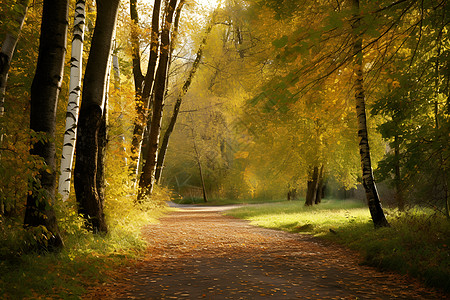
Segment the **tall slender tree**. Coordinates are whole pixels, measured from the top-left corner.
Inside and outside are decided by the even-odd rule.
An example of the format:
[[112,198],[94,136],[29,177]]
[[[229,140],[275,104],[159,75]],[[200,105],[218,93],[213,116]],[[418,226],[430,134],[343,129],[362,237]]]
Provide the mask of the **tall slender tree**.
[[96,0],[97,12],[96,24],[92,40],[91,48],[86,68],[83,86],[83,98],[80,111],[76,147],[77,152],[74,176],[74,184],[79,213],[84,216],[88,224],[94,232],[107,232],[107,226],[104,215],[102,193],[99,189],[97,177],[102,167],[103,162],[98,160],[99,156],[106,144],[101,138],[105,136],[99,133],[106,116],[105,101],[106,82],[108,75],[108,69],[112,45],[113,35],[117,19],[118,8],[120,0]]
[[[155,0],[153,7],[151,31],[150,52],[146,76],[144,76],[141,69],[140,46],[137,33],[133,31],[131,40],[133,51],[133,73],[135,85],[135,97],[136,117],[134,121],[134,125],[129,167],[132,177],[135,178],[139,168],[142,143],[146,121],[148,117],[148,111],[151,106],[150,101],[154,84],[156,64],[157,64],[159,43],[159,28],[161,4],[161,0]],[[130,0],[130,14],[135,26],[138,26],[139,22],[136,0]]]
[[161,129],[161,124],[163,113],[164,101],[166,90],[166,86],[169,60],[170,44],[170,34],[177,0],[170,0],[166,9],[163,29],[161,35],[161,43],[158,67],[156,72],[154,92],[154,99],[152,115],[152,119],[148,142],[149,148],[139,181],[139,186],[138,201],[142,201],[147,196],[151,196],[155,180],[155,173],[156,169],[159,140]]
[[75,150],[75,146],[79,107],[79,103],[81,87],[82,73],[83,44],[84,40],[85,14],[85,0],[77,0],[75,10],[71,58],[71,67],[69,89],[69,96],[66,117],[66,121],[63,145],[61,161],[59,182],[58,187],[58,191],[64,202],[68,199],[70,192],[70,188],[73,160]]
[[376,228],[389,226],[389,224],[385,217],[378,194],[373,176],[367,127],[365,101],[365,92],[363,84],[363,63],[362,40],[360,4],[358,0],[352,0],[353,16],[353,24],[352,22],[353,35],[354,74],[356,79],[354,85],[355,90],[356,110],[358,121],[358,127],[359,147],[361,159],[362,177],[364,187],[369,208],[374,225]]
[[199,65],[202,58],[204,48],[207,42],[207,38],[213,27],[214,18],[212,18],[210,25],[207,27],[205,35],[201,42],[194,61],[188,76],[182,88],[177,97],[172,116],[169,123],[168,127],[165,132],[162,140],[160,150],[158,154],[156,171],[155,174],[155,180],[157,184],[159,182],[164,164],[165,157],[169,143],[170,137],[174,129],[178,116],[182,101],[188,90],[194,77]]
[[31,100],[30,129],[37,133],[44,133],[46,136],[32,146],[30,154],[40,157],[45,162],[36,177],[30,180],[31,193],[28,195],[24,223],[25,227],[33,227],[44,226],[49,234],[40,242],[40,246],[53,250],[62,248],[63,244],[59,231],[53,207],[55,196],[56,186],[55,145],[54,140],[57,102],[63,75],[63,68],[66,49],[66,44],[68,21],[68,0],[44,0],[38,61],[36,70],[31,89]]

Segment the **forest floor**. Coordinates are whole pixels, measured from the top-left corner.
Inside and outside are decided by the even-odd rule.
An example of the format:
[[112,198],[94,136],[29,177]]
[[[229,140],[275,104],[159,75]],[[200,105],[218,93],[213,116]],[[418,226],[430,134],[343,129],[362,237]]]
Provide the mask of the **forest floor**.
[[445,299],[445,295],[424,286],[417,281],[406,276],[378,271],[374,268],[360,265],[362,259],[357,253],[332,243],[304,234],[295,234],[252,226],[246,221],[223,215],[220,212],[237,206],[207,207],[195,207],[181,205],[179,210],[172,212],[161,219],[159,224],[149,225],[143,228],[143,234],[149,243],[146,257],[134,265],[117,270],[113,276],[114,280],[89,292],[83,299]]

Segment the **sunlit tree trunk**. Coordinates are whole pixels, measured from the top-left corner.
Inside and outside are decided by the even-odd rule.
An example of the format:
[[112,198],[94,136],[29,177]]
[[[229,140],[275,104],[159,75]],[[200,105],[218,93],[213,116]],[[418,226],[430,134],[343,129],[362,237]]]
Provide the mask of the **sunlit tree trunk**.
[[71,58],[71,67],[69,89],[69,96],[66,117],[66,121],[63,145],[61,161],[58,191],[64,202],[68,199],[70,192],[71,179],[73,160],[74,155],[78,117],[82,74],[82,63],[85,21],[85,0],[78,0],[76,4],[74,22]]
[[172,133],[177,120],[182,101],[188,90],[191,84],[193,78],[197,70],[200,63],[205,45],[206,45],[207,37],[211,31],[213,26],[213,22],[211,22],[206,31],[205,36],[202,41],[197,52],[196,58],[192,66],[188,76],[179,94],[178,94],[173,113],[170,122],[162,140],[160,150],[158,154],[157,165],[155,175],[155,180],[157,184],[159,182],[164,164],[165,157],[169,143],[170,136]]
[[[159,20],[160,16],[161,0],[155,0],[153,9],[152,18],[150,53],[146,76],[143,76],[140,65],[140,48],[137,36],[132,36],[133,58],[133,70],[135,85],[136,119],[135,117],[134,125],[129,168],[133,178],[136,178],[139,168],[144,131],[147,121],[148,115],[148,111],[150,107],[150,96],[152,92],[154,83],[156,65],[158,57],[159,39]],[[130,7],[131,17],[136,27],[138,25],[139,21],[136,5],[136,0],[130,0]]]
[[102,191],[98,191],[98,173],[103,167],[103,162],[98,160],[105,145],[103,140],[102,127],[105,121],[106,105],[106,96],[109,61],[112,45],[113,34],[116,23],[119,4],[120,0],[97,0],[97,13],[96,24],[92,40],[91,48],[86,68],[83,85],[83,97],[80,109],[76,148],[77,152],[74,176],[74,183],[79,213],[85,217],[87,225],[95,232],[107,232],[107,227],[103,211]]
[[55,202],[56,180],[55,144],[54,142],[56,122],[56,110],[59,92],[61,87],[65,54],[68,22],[68,1],[60,0],[44,0],[43,9],[39,53],[35,76],[31,88],[31,100],[30,129],[38,133],[45,133],[46,137],[31,146],[30,154],[42,158],[45,163],[36,178],[30,179],[31,194],[28,195],[24,222],[25,227],[33,227],[44,226],[50,234],[45,241],[39,241],[41,247],[53,250],[63,248],[63,243],[59,231],[53,207]]
[[359,0],[353,0],[354,19],[352,24],[354,40],[353,43],[354,59],[355,89],[356,110],[358,122],[358,127],[359,147],[361,159],[362,175],[363,186],[365,190],[369,208],[374,225],[376,228],[389,226],[384,214],[374,180],[373,176],[367,128],[365,102],[365,93],[363,85],[363,67],[362,62],[363,58],[362,47],[362,40],[360,28],[360,15]]
[[157,156],[163,111],[166,86],[166,78],[168,71],[170,40],[170,32],[172,25],[173,16],[177,0],[170,0],[165,15],[165,20],[161,36],[161,43],[159,61],[158,67],[156,72],[154,92],[154,98],[151,127],[149,134],[149,149],[144,166],[143,167],[139,182],[139,188],[138,201],[142,201],[147,196],[151,195],[154,186]]

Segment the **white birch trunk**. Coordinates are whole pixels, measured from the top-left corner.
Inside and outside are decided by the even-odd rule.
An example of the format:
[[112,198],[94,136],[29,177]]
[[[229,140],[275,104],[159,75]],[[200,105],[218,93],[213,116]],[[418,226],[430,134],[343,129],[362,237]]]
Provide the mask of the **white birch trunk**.
[[85,1],[81,0],[77,0],[75,11],[74,23],[71,58],[71,68],[69,88],[69,97],[66,118],[66,122],[63,146],[62,153],[60,173],[58,191],[61,196],[63,201],[67,200],[69,196],[74,152],[75,148],[77,124],[79,111],[79,103],[81,87],[83,46],[85,21]]

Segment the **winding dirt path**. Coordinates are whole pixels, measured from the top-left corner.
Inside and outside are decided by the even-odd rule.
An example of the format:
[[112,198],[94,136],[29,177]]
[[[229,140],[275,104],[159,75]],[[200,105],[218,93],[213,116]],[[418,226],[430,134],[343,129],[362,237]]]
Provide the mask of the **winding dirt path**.
[[445,299],[445,295],[433,291],[406,277],[377,271],[372,268],[359,265],[360,257],[355,253],[330,243],[305,235],[293,234],[251,226],[248,222],[223,215],[220,212],[227,208],[208,208],[190,209],[183,208],[164,217],[159,224],[146,226],[143,230],[144,235],[149,242],[148,256],[135,267],[123,270],[116,274],[116,280],[92,292],[84,299]]

